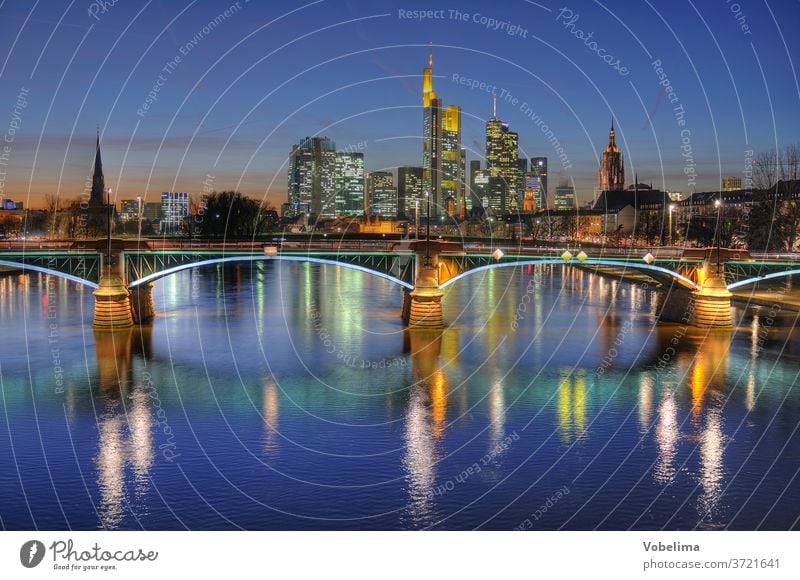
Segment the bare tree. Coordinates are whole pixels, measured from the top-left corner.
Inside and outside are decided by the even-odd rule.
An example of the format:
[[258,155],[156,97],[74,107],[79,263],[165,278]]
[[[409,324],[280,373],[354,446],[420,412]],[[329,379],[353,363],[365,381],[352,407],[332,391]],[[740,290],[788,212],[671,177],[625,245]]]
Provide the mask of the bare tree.
[[796,144],[791,144],[784,148],[781,155],[779,161],[780,179],[783,181],[795,181],[798,177],[798,171],[800,168],[800,145]]
[[773,150],[760,152],[753,161],[753,174],[754,184],[757,189],[766,190],[771,189],[777,184],[778,162],[778,153]]

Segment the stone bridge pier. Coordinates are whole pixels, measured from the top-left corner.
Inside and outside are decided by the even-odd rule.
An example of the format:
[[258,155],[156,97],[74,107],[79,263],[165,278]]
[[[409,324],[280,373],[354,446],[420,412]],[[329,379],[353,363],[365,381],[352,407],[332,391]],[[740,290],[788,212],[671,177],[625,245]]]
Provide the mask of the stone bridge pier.
[[95,299],[93,327],[98,330],[112,330],[130,328],[134,323],[141,324],[153,318],[155,313],[152,296],[152,284],[141,284],[132,289],[127,286],[124,252],[128,249],[147,250],[139,241],[113,240],[98,241],[97,250],[102,253],[103,257],[98,288],[93,292]]
[[723,271],[717,272],[716,264],[706,262],[703,268],[699,270],[696,282],[700,285],[700,289],[690,290],[681,286],[675,285],[667,292],[662,295],[662,301],[660,305],[660,319],[671,322],[678,322],[702,328],[731,328],[733,324],[731,310],[731,300],[732,294],[727,288],[727,283]]
[[404,292],[403,319],[411,329],[425,329],[434,330],[444,328],[441,300],[444,292],[438,287],[442,283],[439,278],[439,254],[444,251],[458,251],[463,249],[461,244],[451,242],[433,241],[418,241],[411,244],[411,248],[416,254],[416,272],[414,290]]

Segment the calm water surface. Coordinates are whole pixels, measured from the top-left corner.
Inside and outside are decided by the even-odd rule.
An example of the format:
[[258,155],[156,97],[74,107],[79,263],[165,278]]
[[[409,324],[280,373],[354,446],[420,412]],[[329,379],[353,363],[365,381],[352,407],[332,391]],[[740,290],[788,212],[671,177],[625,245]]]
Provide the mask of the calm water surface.
[[150,327],[109,335],[91,330],[92,294],[66,281],[9,274],[0,276],[0,525],[7,529],[515,529],[780,529],[797,528],[800,515],[800,396],[797,389],[800,345],[791,312],[738,311],[738,331],[708,333],[675,325],[652,325],[655,296],[640,288],[561,267],[492,271],[468,277],[450,287],[444,301],[448,329],[438,334],[406,332],[399,317],[401,290],[386,280],[331,266],[274,263],[197,269],[176,274],[154,284],[157,318]]

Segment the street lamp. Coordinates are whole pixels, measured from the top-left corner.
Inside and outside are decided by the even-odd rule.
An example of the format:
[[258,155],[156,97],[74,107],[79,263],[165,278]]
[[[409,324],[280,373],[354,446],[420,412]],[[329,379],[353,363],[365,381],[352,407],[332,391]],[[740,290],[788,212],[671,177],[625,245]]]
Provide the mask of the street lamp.
[[431,264],[430,255],[430,199],[429,192],[426,191],[425,194],[427,209],[426,232],[426,245],[425,266],[429,268]]
[[717,209],[717,215],[716,232],[715,230],[717,241],[717,266],[716,270],[718,277],[721,272],[721,263],[720,259],[721,253],[721,243],[720,220],[721,206],[722,204],[721,199],[717,198],[714,203],[714,204]]
[[672,203],[669,206],[669,233],[668,244],[672,246],[673,228],[673,213],[676,209],[676,204]]
[[112,208],[111,201],[112,188],[108,188],[107,193],[108,214],[107,235],[108,253],[107,262],[107,266],[110,272],[112,264],[111,244],[113,212]]
[[420,202],[419,198],[415,198],[415,215],[416,223],[415,232],[416,240],[419,240],[419,233],[420,221],[419,208]]

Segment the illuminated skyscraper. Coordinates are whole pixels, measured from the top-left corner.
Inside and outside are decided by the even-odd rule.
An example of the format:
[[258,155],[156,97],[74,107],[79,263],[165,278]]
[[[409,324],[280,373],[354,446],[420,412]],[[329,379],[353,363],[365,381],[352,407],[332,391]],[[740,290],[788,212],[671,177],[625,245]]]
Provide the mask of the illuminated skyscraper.
[[337,155],[334,142],[325,137],[306,138],[299,144],[294,145],[290,154],[288,174],[288,201],[294,209],[292,213],[296,216],[302,213],[309,213],[317,217],[334,217],[336,209],[336,187],[335,180]]
[[492,117],[487,120],[486,127],[486,167],[489,173],[488,195],[489,205],[495,213],[507,212],[511,206],[516,207],[517,201],[521,198],[519,189],[520,185],[518,134],[509,130],[508,123],[502,121],[496,115],[496,98]]
[[615,132],[612,118],[611,128],[609,134],[609,141],[603,153],[598,173],[597,189],[599,193],[605,191],[622,191],[624,188],[624,164],[621,152],[617,146],[615,140]]
[[480,168],[480,160],[472,160],[470,163],[470,195],[472,202],[472,208],[479,207],[486,207],[488,203],[487,190],[489,179],[489,172]]
[[545,208],[549,206],[548,197],[548,162],[547,157],[534,157],[530,159],[530,172],[540,178],[539,179],[540,187],[538,192],[535,197],[535,200],[538,208]]
[[431,50],[428,66],[424,69],[422,98],[423,106],[423,191],[430,193],[431,215],[436,216],[445,212],[444,201],[449,197],[456,199],[458,208],[464,207],[464,172],[465,158],[462,162],[461,133],[461,107],[454,105],[443,107],[442,100],[437,97],[432,85],[432,67],[433,59]]
[[448,105],[444,111],[442,131],[441,164],[442,177],[441,182],[441,199],[453,198],[458,213],[460,213],[463,203],[461,188],[463,181],[463,176],[461,172],[461,107],[454,105]]
[[422,181],[423,170],[422,167],[406,166],[398,167],[398,215],[401,217],[409,217],[413,215],[418,201],[421,209],[423,196]]
[[575,209],[577,206],[574,188],[569,185],[567,181],[562,181],[556,188],[554,199],[554,206],[555,210],[564,210]]
[[336,198],[336,215],[360,215],[364,213],[365,197],[364,153],[359,152],[338,152],[336,158],[336,172],[335,176]]
[[397,216],[397,190],[394,186],[392,173],[384,171],[369,172],[367,179],[368,201],[367,215],[378,214],[384,217],[392,218]]

